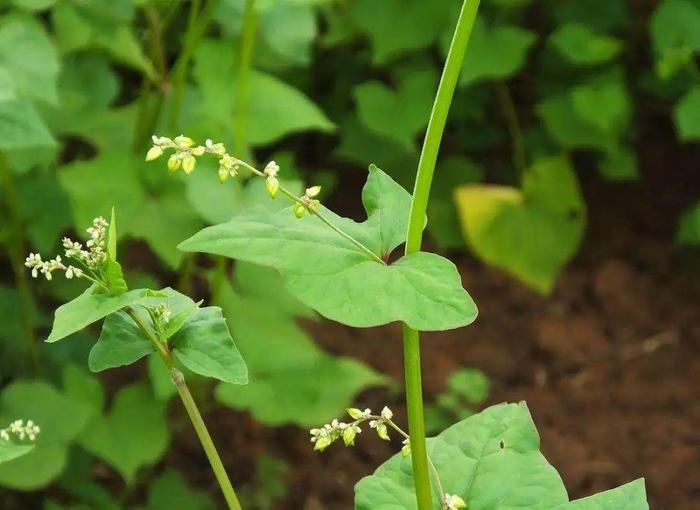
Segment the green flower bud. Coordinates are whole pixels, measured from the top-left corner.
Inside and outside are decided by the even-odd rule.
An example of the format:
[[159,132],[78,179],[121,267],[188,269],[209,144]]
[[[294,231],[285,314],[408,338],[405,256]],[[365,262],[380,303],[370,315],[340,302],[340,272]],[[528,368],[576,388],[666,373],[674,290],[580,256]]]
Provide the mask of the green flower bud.
[[178,135],[174,140],[174,143],[181,147],[185,148],[189,148],[193,146],[194,145],[194,141],[190,138],[182,135]]
[[346,447],[354,446],[354,440],[356,436],[355,426],[351,425],[343,430],[342,435],[343,440]]
[[161,147],[157,146],[152,146],[147,153],[145,160],[148,161],[152,161],[156,159],[162,155],[163,151]]
[[306,211],[306,207],[303,205],[299,203],[295,203],[294,206],[293,211],[295,216],[299,219],[303,217]]
[[171,173],[175,173],[179,168],[181,164],[181,161],[177,154],[172,154],[168,160],[167,165],[168,169]]
[[389,441],[390,441],[390,438],[388,434],[387,426],[383,423],[377,425],[376,430],[379,437],[384,440]]
[[189,175],[194,169],[196,164],[196,160],[194,156],[190,154],[186,154],[183,159],[182,162],[182,166],[185,173]]
[[315,451],[319,451],[321,452],[325,450],[326,448],[332,444],[332,441],[330,437],[326,436],[318,438],[319,439],[315,442],[314,449]]
[[360,419],[364,417],[363,413],[360,409],[354,408],[347,408],[346,410],[349,416],[356,420]]
[[306,193],[305,193],[307,197],[312,198],[316,196],[320,193],[322,187],[317,185],[306,189]]
[[271,198],[275,198],[278,192],[280,185],[278,180],[275,176],[271,176],[266,179],[265,187],[267,191]]
[[223,183],[228,179],[229,175],[229,171],[225,168],[223,167],[219,167],[218,172],[218,177],[221,183]]

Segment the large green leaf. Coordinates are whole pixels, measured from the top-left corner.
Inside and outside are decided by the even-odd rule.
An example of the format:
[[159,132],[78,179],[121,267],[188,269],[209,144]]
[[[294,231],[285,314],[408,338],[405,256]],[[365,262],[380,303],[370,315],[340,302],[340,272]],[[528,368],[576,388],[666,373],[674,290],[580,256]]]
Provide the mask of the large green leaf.
[[524,176],[522,189],[491,185],[467,185],[457,189],[455,195],[465,237],[475,253],[487,263],[503,268],[541,292],[546,293],[550,291],[557,275],[563,266],[574,254],[581,240],[585,224],[585,206],[574,171],[566,158],[547,158],[536,161]]
[[120,472],[127,481],[131,481],[135,473],[140,467],[153,464],[158,461],[165,452],[169,441],[169,435],[165,417],[165,403],[157,400],[145,384],[135,384],[122,389],[116,394],[111,409],[108,414],[94,418],[79,438],[81,445],[90,452],[104,460]]
[[[245,211],[226,223],[204,229],[179,245],[183,251],[211,253],[275,268],[282,274],[286,287],[300,300],[326,317],[352,326],[365,327],[401,321],[419,330],[443,330],[467,325],[476,318],[476,306],[461,285],[461,280],[456,268],[451,262],[435,254],[422,252],[403,257],[393,264],[379,263],[350,241],[336,233],[311,215],[297,220],[289,209],[277,213],[258,207]],[[386,257],[404,239],[410,202],[409,194],[382,171],[373,166],[362,195],[369,218],[362,224],[340,217],[323,208],[322,214],[339,227],[360,241],[378,257]]]
[[141,289],[133,290],[117,296],[110,295],[96,285],[92,285],[80,295],[71,301],[59,307],[56,311],[52,330],[46,342],[56,342],[78,331],[116,311],[133,304],[145,296],[148,291]]
[[56,81],[59,70],[59,63],[58,54],[42,25],[32,17],[23,15],[15,14],[0,19],[0,67],[10,72],[12,79],[19,94],[28,98],[49,103],[56,103],[58,99],[56,88]]
[[[249,86],[256,94],[250,94],[246,108],[247,124],[247,140],[254,145],[267,144],[291,133],[309,130],[332,131],[336,127],[315,104],[299,90],[271,75],[257,71],[252,73]],[[194,76],[200,88],[201,97],[192,111],[192,124],[196,131],[210,133],[214,132],[229,133],[234,130],[235,108],[235,95],[230,92],[235,89],[237,77],[233,59],[222,60],[221,55],[231,51],[229,45],[222,41],[205,40],[198,45],[194,58]]]
[[649,506],[646,500],[646,493],[644,479],[639,479],[622,486],[584,498],[561,505],[557,506],[554,510],[648,510]]
[[[536,41],[536,37],[534,33],[516,26],[506,25],[498,25],[490,26],[479,16],[474,25],[468,48],[465,57],[465,64],[462,68],[461,83],[466,84],[485,79],[505,79],[516,73],[525,63],[528,51]],[[445,31],[446,36],[443,40],[443,47],[445,51],[448,47],[449,39],[449,33]]]
[[221,383],[216,390],[216,398],[224,404],[239,409],[249,409],[259,421],[272,425],[294,423],[308,427],[328,421],[349,406],[358,392],[370,386],[383,384],[387,381],[383,376],[357,360],[332,356],[320,349],[295,320],[297,316],[309,314],[300,303],[280,289],[281,279],[273,270],[245,263],[236,265],[236,278],[240,293],[225,281],[219,288],[217,295],[250,371],[250,383],[244,387]]
[[[592,497],[569,503],[567,493],[560,477],[540,452],[540,438],[525,403],[493,406],[456,424],[428,441],[428,452],[439,473],[445,492],[459,496],[467,503],[469,510],[509,510],[513,509],[544,510],[586,509],[605,510],[647,510],[643,480]],[[374,474],[361,480],[355,487],[355,510],[416,510],[410,457],[397,454],[376,470]],[[433,509],[441,509],[440,502],[434,497]]]
[[550,42],[568,61],[576,65],[597,65],[607,62],[617,56],[622,48],[622,43],[617,39],[598,32],[587,25],[580,23],[566,23],[557,28],[550,37]]
[[90,416],[90,407],[79,400],[58,391],[47,383],[42,381],[23,381],[13,383],[5,387],[0,398],[0,423],[4,425],[15,419],[31,419],[41,427],[41,432],[37,437],[34,449],[21,457],[0,466],[0,485],[23,490],[33,490],[45,486],[60,474],[66,463],[69,444],[82,432]]
[[360,30],[366,32],[371,40],[374,64],[382,64],[407,52],[423,48],[436,41],[445,30],[445,25],[452,22],[452,16],[455,12],[454,5],[450,1],[436,0],[429,2],[418,0],[384,0],[380,2],[373,0],[355,0],[348,5],[351,18]]
[[25,172],[37,164],[45,164],[53,159],[56,147],[56,142],[31,104],[24,100],[9,99],[0,101],[0,150],[7,154],[9,166],[13,171],[18,173]]
[[206,307],[198,311],[184,324],[183,328],[171,339],[175,355],[180,362],[191,371],[204,376],[239,385],[248,384],[248,371],[245,363],[232,339],[220,308],[216,307]]
[[90,370],[94,372],[99,372],[111,368],[129,365],[150,354],[155,352],[155,347],[150,340],[144,337],[138,327],[127,313],[120,311],[111,314],[105,319],[100,337],[90,352],[88,362]]
[[700,140],[700,86],[696,86],[675,105],[674,116],[677,130],[681,141],[687,142]]
[[[140,299],[134,303],[134,313],[138,314],[143,322],[149,325],[152,321],[143,307],[163,303],[167,305],[171,312],[171,318],[158,335],[161,341],[167,340],[175,356],[185,367],[198,374],[237,384],[247,384],[247,368],[230,334],[220,309],[216,307],[199,308],[192,300],[170,288],[161,291],[142,294]],[[90,353],[89,360],[90,369],[96,372],[133,363],[155,351],[155,347],[130,316],[122,312],[112,313],[105,321],[100,337]]]
[[397,89],[393,90],[381,82],[373,81],[363,83],[354,89],[354,94],[357,104],[359,118],[370,131],[397,142],[406,150],[411,151],[415,146],[415,138],[418,132],[427,124],[436,84],[436,78],[433,72],[428,71],[410,74],[406,79],[401,81]]

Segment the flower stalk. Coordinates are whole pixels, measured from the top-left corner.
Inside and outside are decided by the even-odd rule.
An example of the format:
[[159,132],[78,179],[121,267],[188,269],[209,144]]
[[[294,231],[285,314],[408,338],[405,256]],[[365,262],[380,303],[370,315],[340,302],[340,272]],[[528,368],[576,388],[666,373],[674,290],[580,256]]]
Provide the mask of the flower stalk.
[[[406,256],[420,251],[425,218],[433,176],[440,145],[451,103],[464,59],[479,5],[479,0],[464,0],[457,23],[432,109],[420,157],[412,200],[405,250]],[[404,324],[404,357],[407,407],[414,481],[418,510],[429,510],[433,508],[429,468],[426,445],[421,375],[420,348],[419,332]]]

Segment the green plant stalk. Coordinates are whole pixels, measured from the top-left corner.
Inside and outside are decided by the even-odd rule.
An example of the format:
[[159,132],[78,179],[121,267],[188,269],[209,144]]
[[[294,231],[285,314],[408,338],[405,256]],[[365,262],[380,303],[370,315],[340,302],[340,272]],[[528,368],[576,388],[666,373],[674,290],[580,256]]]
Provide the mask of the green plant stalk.
[[522,130],[515,105],[508,85],[502,81],[497,81],[494,86],[504,117],[511,140],[512,148],[512,163],[516,170],[522,175],[527,167],[527,160],[523,135]]
[[[464,0],[438,88],[431,114],[420,157],[412,200],[405,250],[406,255],[420,251],[431,185],[440,145],[452,99],[460,73],[479,5],[479,0]],[[406,395],[413,474],[418,510],[432,510],[433,506],[429,464],[427,454],[422,393],[419,332],[404,325],[404,357],[406,388]]]
[[0,152],[0,179],[5,198],[12,239],[7,243],[7,247],[19,297],[20,315],[24,337],[28,347],[34,369],[38,370],[39,360],[39,354],[37,338],[33,315],[34,303],[31,291],[23,265],[23,258],[25,251],[25,243],[23,235],[22,219],[19,202],[13,176],[4,153]]
[[172,94],[170,114],[168,122],[171,128],[175,128],[179,123],[186,79],[187,69],[195,48],[204,33],[204,30],[208,23],[216,3],[216,0],[210,0],[202,9],[202,0],[192,0],[188,15],[187,26],[184,37],[183,49],[173,67],[172,79],[171,84],[172,90]]
[[[243,18],[242,34],[237,62],[237,84],[235,90],[235,101],[233,143],[235,153],[243,157],[247,150],[247,115],[248,95],[254,45],[257,26],[257,18],[255,6],[255,0],[246,0]],[[217,257],[213,283],[216,294],[226,276],[227,262],[226,257]],[[214,295],[215,302],[219,296]]]
[[238,59],[238,71],[236,91],[233,141],[234,153],[244,156],[247,146],[246,138],[248,114],[247,107],[248,103],[253,51],[257,27],[257,17],[255,5],[255,0],[246,0],[243,21],[242,34]]
[[159,340],[149,327],[145,324],[134,310],[130,308],[127,312],[147,338],[152,342],[158,353],[171,374],[173,382],[204,450],[225,499],[230,510],[243,510],[227,474],[224,466],[195,401],[190,392],[183,375],[175,366],[171,355],[165,344]]

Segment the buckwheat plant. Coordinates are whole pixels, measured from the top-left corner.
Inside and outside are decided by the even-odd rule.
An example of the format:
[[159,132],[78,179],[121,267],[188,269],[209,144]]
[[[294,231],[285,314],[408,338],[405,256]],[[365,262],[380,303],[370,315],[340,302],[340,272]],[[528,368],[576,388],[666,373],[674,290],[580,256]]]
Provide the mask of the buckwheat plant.
[[[227,151],[223,143],[207,140],[201,145],[183,134],[172,138],[154,135],[145,160],[152,161],[166,155],[169,172],[193,173],[201,156],[218,158],[218,179],[223,183],[244,173],[263,179],[270,198],[283,195],[291,201],[290,207],[276,212],[261,205],[244,210],[225,223],[207,227],[177,246],[184,252],[200,252],[253,263],[276,269],[287,291],[325,317],[355,327],[369,327],[402,321],[408,432],[399,427],[386,406],[378,415],[369,410],[349,409],[350,422],[334,421],[311,431],[311,440],[316,451],[323,451],[338,440],[351,447],[365,424],[385,440],[398,433],[402,441],[401,452],[356,485],[355,510],[417,509],[426,510],[529,508],[565,510],[569,498],[557,473],[540,454],[537,433],[524,403],[496,405],[451,427],[430,441],[429,458],[423,414],[419,331],[440,331],[466,326],[476,319],[477,307],[462,286],[461,278],[454,264],[439,255],[420,251],[429,195],[441,139],[480,1],[464,0],[428,125],[412,195],[380,169],[372,164],[361,197],[368,219],[359,223],[331,212],[317,199],[322,188],[312,185],[299,197],[280,183],[282,169],[272,160],[261,170]],[[636,482],[600,495],[595,504],[626,498],[643,498],[643,485]],[[405,244],[403,256],[390,263],[392,251]],[[600,508],[622,508],[619,504]]]
[[[117,239],[115,215],[113,210],[111,223],[101,217],[95,218],[87,231],[88,239],[84,242],[63,238],[64,254],[45,261],[40,254],[32,253],[26,259],[25,264],[35,279],[42,275],[50,282],[55,271],[62,271],[67,279],[80,278],[92,284],[85,292],[56,310],[53,327],[47,341],[56,342],[87,326],[104,318],[101,335],[89,354],[89,368],[95,372],[131,364],[145,356],[154,354],[160,357],[168,371],[202,445],[229,508],[239,510],[240,504],[202,417],[185,381],[184,370],[236,384],[247,384],[247,369],[230,335],[220,309],[215,307],[201,307],[188,297],[169,288],[158,290],[143,289],[129,290],[117,259]],[[10,435],[33,440],[39,431],[35,424],[18,420],[0,432],[0,439],[7,439]],[[177,160],[185,169],[190,168],[191,162],[186,155]]]

